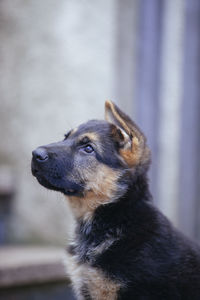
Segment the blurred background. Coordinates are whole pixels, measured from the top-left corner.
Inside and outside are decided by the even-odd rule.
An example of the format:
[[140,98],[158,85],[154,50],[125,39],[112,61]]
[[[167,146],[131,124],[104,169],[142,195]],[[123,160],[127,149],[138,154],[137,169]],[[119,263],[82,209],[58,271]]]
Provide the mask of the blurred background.
[[[51,249],[64,248],[73,222],[67,203],[63,196],[57,193],[48,191],[41,187],[31,175],[30,166],[32,150],[38,146],[62,139],[64,133],[75,126],[92,118],[102,119],[104,115],[104,101],[111,98],[138,123],[146,135],[152,151],[152,166],[150,172],[150,184],[155,203],[171,220],[176,226],[189,236],[200,240],[200,161],[199,157],[200,145],[200,0],[58,0],[0,0],[0,186],[0,249],[6,249],[9,263],[12,245],[20,245],[23,252],[24,245],[38,246],[42,245]],[[5,251],[0,258],[5,259]],[[0,283],[3,277],[0,271]]]

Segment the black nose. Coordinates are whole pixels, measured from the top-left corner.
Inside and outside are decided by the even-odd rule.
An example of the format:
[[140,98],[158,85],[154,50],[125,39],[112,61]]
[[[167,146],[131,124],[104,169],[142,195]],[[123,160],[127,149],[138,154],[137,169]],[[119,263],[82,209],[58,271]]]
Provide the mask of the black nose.
[[48,154],[46,149],[41,147],[38,148],[32,152],[33,157],[36,161],[41,162],[47,161],[48,159]]

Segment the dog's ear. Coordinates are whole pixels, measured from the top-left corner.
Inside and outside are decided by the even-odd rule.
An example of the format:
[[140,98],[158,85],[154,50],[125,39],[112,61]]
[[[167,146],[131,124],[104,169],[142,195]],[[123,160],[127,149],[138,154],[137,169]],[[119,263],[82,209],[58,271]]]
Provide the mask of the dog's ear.
[[105,120],[112,124],[111,128],[112,134],[115,140],[117,140],[120,146],[120,151],[119,149],[120,154],[127,164],[131,167],[138,165],[148,165],[150,161],[150,151],[146,143],[146,138],[142,132],[134,122],[111,101],[105,101]]

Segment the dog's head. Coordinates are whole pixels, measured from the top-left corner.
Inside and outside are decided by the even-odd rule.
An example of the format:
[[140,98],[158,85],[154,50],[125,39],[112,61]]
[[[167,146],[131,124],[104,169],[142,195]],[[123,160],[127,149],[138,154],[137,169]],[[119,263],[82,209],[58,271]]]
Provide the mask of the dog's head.
[[133,174],[140,172],[146,172],[150,161],[150,151],[146,144],[146,138],[132,120],[126,115],[111,101],[107,101],[105,105],[105,117],[106,121],[101,121],[93,120],[83,124],[66,134],[64,140],[59,142],[40,147],[33,151],[32,166],[32,173],[38,179],[39,183],[47,188],[62,192],[69,197],[74,206],[78,204],[80,215],[90,210],[95,209],[98,205],[108,203],[119,197],[126,192],[128,181]]

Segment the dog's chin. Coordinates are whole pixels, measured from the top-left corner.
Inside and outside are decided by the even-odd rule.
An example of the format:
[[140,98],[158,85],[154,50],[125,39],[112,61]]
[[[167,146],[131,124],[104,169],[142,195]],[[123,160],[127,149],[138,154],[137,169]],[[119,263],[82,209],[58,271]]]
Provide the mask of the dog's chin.
[[50,190],[58,191],[62,193],[67,196],[81,196],[81,192],[80,189],[76,188],[66,187],[63,183],[61,184],[56,183],[58,182],[53,182],[53,180],[51,180],[51,181],[45,178],[45,177],[38,174],[35,176],[40,184],[46,188]]

